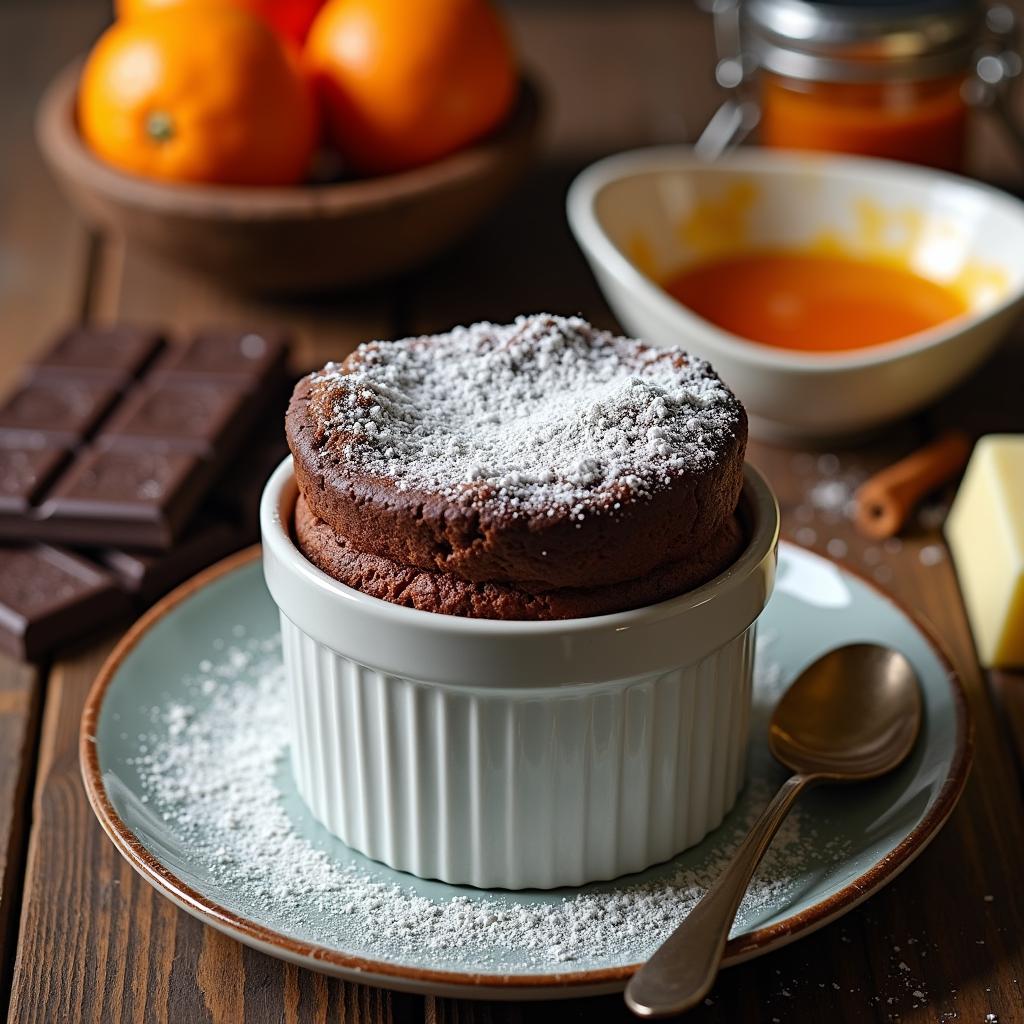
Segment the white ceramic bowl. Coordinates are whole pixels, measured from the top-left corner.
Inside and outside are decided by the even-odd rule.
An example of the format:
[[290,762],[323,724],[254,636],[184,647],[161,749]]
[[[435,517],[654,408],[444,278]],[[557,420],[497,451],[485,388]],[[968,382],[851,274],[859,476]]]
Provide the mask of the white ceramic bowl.
[[298,788],[317,820],[357,851],[418,876],[483,887],[546,888],[606,879],[647,868],[698,842],[722,821],[742,785],[747,738],[755,625],[773,587],[779,510],[763,478],[747,466],[743,496],[751,523],[749,544],[735,564],[713,581],[683,596],[637,610],[583,619],[537,622],[471,619],[424,612],[375,599],[336,582],[305,559],[291,538],[296,489],[290,458],[274,472],[262,497],[261,515],[266,583],[280,611],[292,707],[292,763]]
[[[616,155],[590,166],[572,183],[567,200],[569,223],[611,307],[627,331],[656,345],[681,345],[710,360],[747,406],[753,434],[764,436],[839,436],[866,431],[920,408],[954,387],[987,357],[1012,324],[1024,299],[1024,203],[991,187],[939,171],[882,160],[751,148],[731,153],[712,165],[699,160],[689,147],[658,147]],[[897,261],[929,278],[954,287],[969,304],[966,315],[893,343],[845,353],[803,353],[754,344],[719,328],[687,309],[655,283],[688,264],[720,254],[760,247],[817,248]]]

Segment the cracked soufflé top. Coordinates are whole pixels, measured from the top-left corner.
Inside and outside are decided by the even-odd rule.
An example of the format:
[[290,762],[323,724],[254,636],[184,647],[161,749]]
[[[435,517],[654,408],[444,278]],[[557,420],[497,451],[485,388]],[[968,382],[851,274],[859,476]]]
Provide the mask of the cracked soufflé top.
[[341,364],[329,364],[298,382],[285,423],[300,488],[312,514],[356,550],[415,567],[448,572],[469,581],[511,582],[535,589],[604,586],[638,578],[665,563],[700,557],[733,518],[741,490],[747,423],[743,406],[707,363],[678,349],[658,349],[596,329],[581,318],[534,314],[507,325],[480,323],[438,335],[364,344]]

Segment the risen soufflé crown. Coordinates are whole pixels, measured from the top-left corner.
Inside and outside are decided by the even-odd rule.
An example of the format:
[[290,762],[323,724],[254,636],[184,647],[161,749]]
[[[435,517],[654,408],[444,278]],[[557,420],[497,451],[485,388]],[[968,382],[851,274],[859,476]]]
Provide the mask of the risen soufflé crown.
[[658,349],[596,329],[581,318],[534,314],[507,325],[480,323],[438,335],[364,344],[341,364],[330,364],[298,382],[286,419],[300,492],[295,526],[298,543],[309,559],[334,578],[376,597],[428,611],[502,619],[564,618],[623,610],[677,595],[713,577],[734,560],[744,541],[737,514],[748,423],[742,405],[707,363],[678,349]]

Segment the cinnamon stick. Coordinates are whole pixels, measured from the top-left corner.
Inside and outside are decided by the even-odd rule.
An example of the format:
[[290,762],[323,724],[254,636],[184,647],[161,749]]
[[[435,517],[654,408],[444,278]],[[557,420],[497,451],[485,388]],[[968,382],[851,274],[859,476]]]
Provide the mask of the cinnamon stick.
[[871,477],[859,488],[854,497],[855,507],[854,522],[859,531],[871,539],[880,540],[895,536],[903,527],[916,506],[925,495],[952,479],[964,469],[973,444],[965,433],[953,430],[942,434],[939,438]]

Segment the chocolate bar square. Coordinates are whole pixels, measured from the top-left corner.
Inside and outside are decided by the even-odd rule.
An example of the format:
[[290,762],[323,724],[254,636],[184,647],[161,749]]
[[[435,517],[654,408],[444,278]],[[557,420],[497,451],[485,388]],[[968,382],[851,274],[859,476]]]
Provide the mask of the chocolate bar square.
[[66,448],[11,448],[0,446],[0,513],[26,513],[67,460],[69,453]]
[[61,535],[73,543],[87,545],[109,543],[114,532],[124,544],[159,548],[169,546],[207,488],[212,465],[191,452],[123,451],[94,448],[89,450],[59,479],[40,509],[41,519],[59,526]]
[[66,373],[79,378],[92,376],[108,379],[123,380],[139,376],[165,344],[164,334],[157,330],[121,324],[109,326],[81,326],[72,328],[62,335],[47,354],[36,363],[35,372],[42,375]]
[[287,337],[279,332],[240,331],[231,329],[208,328],[199,331],[191,340],[168,351],[154,370],[156,375],[185,379],[196,376],[206,377],[210,375],[226,378],[250,386],[256,382],[263,381],[283,371],[288,347]]
[[95,628],[128,611],[129,601],[118,589],[112,576],[93,564],[69,551],[45,545],[32,545],[24,547],[0,547],[0,648],[20,657],[32,659],[52,647],[85,635]]
[[10,438],[12,434],[30,435],[26,440],[32,444],[32,434],[53,442],[71,445],[79,441],[91,432],[109,410],[120,391],[110,380],[94,379],[46,378],[28,379],[0,405],[0,430]]
[[247,420],[245,405],[250,399],[247,392],[229,383],[201,383],[197,381],[165,379],[132,395],[105,426],[98,440],[100,446],[119,449],[184,450],[212,457],[231,437],[233,426]]

